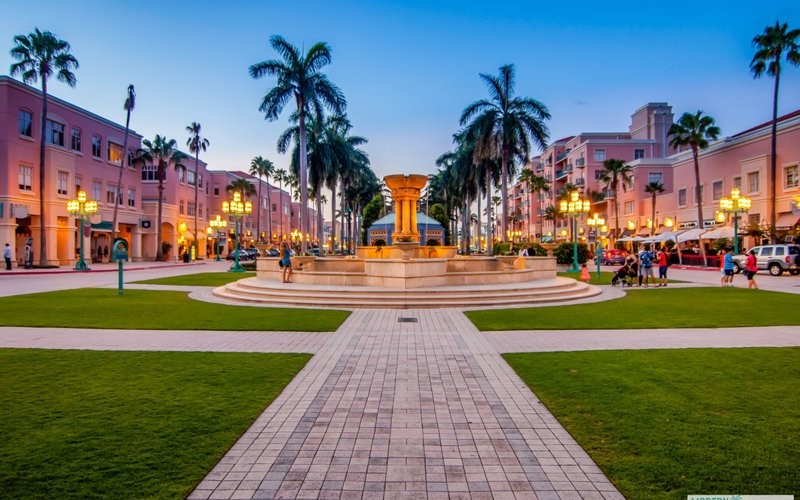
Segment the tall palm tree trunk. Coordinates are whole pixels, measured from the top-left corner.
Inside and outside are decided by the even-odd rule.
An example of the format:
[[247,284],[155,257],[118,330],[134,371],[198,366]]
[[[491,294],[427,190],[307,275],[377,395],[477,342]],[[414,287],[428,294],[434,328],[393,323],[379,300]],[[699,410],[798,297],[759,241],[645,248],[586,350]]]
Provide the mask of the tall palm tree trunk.
[[116,239],[118,217],[119,203],[121,195],[123,171],[124,171],[125,163],[127,159],[127,148],[129,133],[129,128],[131,109],[129,108],[126,114],[126,123],[123,144],[123,158],[120,167],[118,176],[117,189],[119,190],[115,201],[111,232],[111,241],[113,246]]
[[614,192],[614,201],[613,201],[615,216],[615,227],[614,244],[614,248],[616,248],[616,240],[620,237],[619,216],[619,209],[617,189],[617,182],[615,178],[612,184],[612,189]]
[[776,220],[777,168],[777,129],[778,107],[778,99],[780,72],[779,66],[775,76],[773,103],[773,118],[771,126],[771,155],[769,193],[770,229],[770,240],[772,244],[776,243]]
[[652,200],[651,223],[651,236],[654,236],[656,231],[656,221],[655,217],[656,211],[656,192],[653,192],[652,196]]
[[336,183],[335,180],[332,184],[331,189],[332,194],[331,199],[331,224],[330,241],[329,252],[333,254],[334,248],[334,239],[336,236]]
[[283,216],[282,193],[282,179],[278,179],[279,185],[279,211],[278,211],[280,226],[280,233],[278,237],[279,242],[283,240],[283,230],[284,226],[283,221]]
[[482,249],[481,242],[481,238],[482,230],[481,225],[482,225],[480,216],[481,212],[481,199],[479,191],[476,195],[477,209],[477,224],[476,245],[478,253]]
[[46,125],[48,108],[47,95],[47,79],[43,74],[42,79],[42,109],[39,158],[40,162],[39,181],[39,185],[40,197],[39,201],[40,209],[40,241],[39,258],[41,266],[47,266],[46,225],[45,201],[46,181],[45,151],[46,135]]
[[164,174],[159,170],[159,178],[158,191],[159,195],[157,209],[157,242],[156,240],[157,247],[155,261],[163,261],[164,257],[162,249],[162,219],[163,197],[163,192],[164,190],[162,178]]
[[[299,227],[302,235],[308,233],[308,221],[307,217],[308,213],[307,206],[308,199],[307,184],[307,151],[304,106],[303,96],[297,95],[297,107],[299,115],[298,119],[300,139],[300,180],[300,198]],[[301,252],[307,252],[307,238],[301,238]]]
[[267,190],[266,188],[267,196],[267,222],[268,230],[267,241],[271,243],[272,241],[273,228],[272,227],[272,213],[271,198],[269,180],[269,175],[266,176]]
[[[702,231],[704,228],[704,223],[702,205],[704,200],[702,198],[702,187],[700,183],[700,177],[698,153],[696,149],[693,146],[694,171],[696,184],[695,189],[695,193],[697,205],[697,221],[698,228]],[[699,245],[703,261],[703,265],[707,266],[707,260],[705,247],[701,238]]]
[[502,199],[503,211],[501,224],[502,230],[502,234],[501,238],[503,242],[507,241],[508,229],[508,195],[507,191],[508,183],[508,171],[509,153],[508,149],[504,144],[502,156],[501,176],[502,194]]
[[323,237],[324,239],[323,225],[324,221],[322,207],[322,203],[321,199],[322,195],[322,184],[321,182],[316,191],[315,198],[316,196],[317,220],[317,228],[316,234],[318,242],[318,249],[321,256],[323,251]]
[[193,241],[193,247],[195,250],[195,257],[199,254],[198,243],[198,236],[197,238],[198,230],[198,215],[199,207],[198,202],[199,166],[199,148],[197,149],[195,160],[195,167],[194,190],[194,218]]
[[262,186],[261,177],[259,174],[258,178],[259,182],[258,194],[257,213],[257,236],[256,241],[262,241],[261,234],[261,213],[263,208],[262,205]]
[[487,168],[486,177],[486,184],[487,188],[486,199],[487,221],[487,255],[492,256],[493,254],[493,243],[494,245],[493,236],[494,234],[492,230],[492,204],[491,195],[492,191],[491,186],[491,170]]
[[346,218],[346,199],[345,192],[346,194],[347,183],[343,177],[342,181],[341,193],[340,216],[341,220],[340,229],[340,250],[344,249],[345,238]]

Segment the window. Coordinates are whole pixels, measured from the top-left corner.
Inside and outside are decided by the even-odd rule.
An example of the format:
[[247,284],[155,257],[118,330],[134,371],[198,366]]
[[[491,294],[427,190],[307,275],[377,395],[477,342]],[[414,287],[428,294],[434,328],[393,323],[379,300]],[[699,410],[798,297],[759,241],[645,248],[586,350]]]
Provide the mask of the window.
[[71,150],[81,152],[81,130],[74,127],[71,131]]
[[96,200],[100,200],[101,198],[102,183],[99,181],[93,181],[92,188],[92,199]]
[[274,213],[278,212],[277,211],[277,205],[274,203],[273,202],[271,212]]
[[158,175],[157,166],[153,165],[144,165],[142,168],[141,177],[142,181],[158,181]]
[[180,200],[179,203],[179,214],[183,215],[185,213],[184,204],[184,200]]
[[101,140],[100,136],[94,135],[92,138],[92,156],[96,158],[101,158]]
[[599,169],[594,171],[594,179],[597,181],[601,180],[603,170],[601,169]]
[[595,149],[594,152],[594,160],[597,161],[604,161],[606,158],[606,150],[604,149]]
[[188,171],[187,174],[187,183],[192,186],[194,186],[195,178],[195,172],[193,171]]
[[648,183],[657,183],[661,184],[663,181],[663,176],[662,172],[650,172],[648,175]]
[[784,254],[784,247],[780,246],[776,247],[774,247],[774,255],[777,256],[783,256]]
[[133,168],[134,166],[134,162],[135,154],[134,150],[129,148],[128,152],[127,165],[129,167]]
[[733,180],[733,188],[735,188],[741,190],[742,184],[742,179],[739,175],[739,177],[734,177]]
[[203,187],[203,178],[202,174],[198,174],[197,176],[198,182],[198,187],[201,188]]
[[27,137],[32,137],[32,116],[31,112],[24,110],[20,110],[18,118],[18,131],[19,135]]
[[76,196],[77,198],[77,193],[81,190],[82,180],[81,176],[77,176],[76,174],[75,179],[75,190]]
[[[699,199],[700,197],[700,202],[703,203],[705,199],[704,192],[705,185],[701,185],[700,188]],[[697,186],[696,185],[693,189],[693,195],[695,199],[695,204],[699,203],[698,202]]]
[[796,165],[785,168],[785,187],[788,189],[800,187],[800,178],[798,175],[798,165]]
[[195,208],[195,203],[191,201],[190,200],[187,204],[187,215],[192,216],[194,216],[196,212]]
[[629,215],[629,214],[633,214],[634,210],[634,201],[626,201],[624,207],[624,214]]
[[266,198],[262,198],[262,208],[265,209],[269,209],[269,206]]
[[199,203],[198,208],[198,212],[197,212],[199,217],[202,218],[203,218],[203,204],[201,203]]
[[63,147],[64,145],[64,126],[62,123],[51,121],[53,120],[46,120],[46,137],[47,143]]
[[761,250],[760,256],[772,256],[773,251],[773,247],[763,247]]
[[109,184],[107,187],[107,193],[106,202],[110,204],[115,204],[117,199],[120,204],[122,203],[122,193],[116,185]]
[[712,185],[712,191],[713,201],[716,201],[722,198],[723,194],[723,181],[715,181]]
[[757,172],[751,172],[747,174],[749,193],[756,193],[760,191],[760,173],[756,171]]
[[687,204],[687,188],[683,188],[678,190],[678,205],[681,206],[686,206]]
[[178,182],[180,183],[184,183],[185,181],[185,169],[181,168],[179,168],[177,169],[178,177]]
[[20,191],[32,191],[32,185],[33,167],[25,165],[19,165],[19,187]]
[[625,190],[630,191],[632,191],[634,187],[634,179],[635,178],[631,177],[626,181],[623,181],[625,186]]
[[128,207],[135,207],[135,197],[136,199],[135,193],[135,189],[129,187],[128,192]]
[[68,195],[68,172],[58,171],[57,174],[57,193],[60,195]]
[[635,149],[634,152],[634,159],[641,159],[645,157],[645,150],[643,149]]
[[219,185],[214,184],[214,196],[217,197],[219,196],[219,190],[220,192]]
[[107,144],[107,160],[113,163],[117,164],[121,164],[123,156],[123,148],[121,145],[108,141]]

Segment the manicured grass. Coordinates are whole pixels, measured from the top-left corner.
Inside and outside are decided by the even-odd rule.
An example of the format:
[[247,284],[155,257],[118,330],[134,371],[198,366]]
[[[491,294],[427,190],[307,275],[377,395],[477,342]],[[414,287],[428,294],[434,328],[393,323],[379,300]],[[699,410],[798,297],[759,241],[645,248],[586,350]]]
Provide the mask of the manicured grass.
[[750,348],[746,349],[700,349],[507,354],[503,356],[571,434],[587,451],[625,496],[631,499],[681,499],[690,494],[796,494],[800,485],[800,469],[796,466],[800,451],[800,348]]
[[0,497],[9,498],[184,498],[311,357],[304,354],[275,354],[60,351],[1,349],[0,360]]
[[482,331],[509,330],[539,330],[546,329],[569,330],[623,328],[650,328],[729,327],[749,326],[800,325],[800,314],[796,314],[798,301],[797,295],[785,293],[737,288],[704,287],[700,288],[668,288],[653,290],[634,290],[626,289],[627,295],[620,299],[586,304],[533,308],[482,310],[465,312],[469,319]]
[[334,331],[350,315],[349,311],[331,310],[314,310],[232,306],[210,303],[189,299],[186,292],[133,290],[125,290],[123,296],[118,296],[116,289],[79,289],[73,290],[14,296],[0,298],[0,310],[5,311],[0,317],[0,326],[58,327],[175,330],[287,331]]
[[253,277],[257,274],[253,272],[238,273],[218,272],[212,273],[202,273],[153,279],[133,282],[139,284],[174,285],[183,286],[221,286],[244,278]]
[[[599,280],[597,277],[596,267],[594,268],[589,268],[591,278],[588,283],[594,285],[610,285],[613,277],[616,274],[613,272],[601,271]],[[580,272],[560,272],[556,274],[561,277],[565,277],[579,280]],[[682,281],[668,279],[667,283],[682,283]],[[657,277],[657,271],[655,273]]]

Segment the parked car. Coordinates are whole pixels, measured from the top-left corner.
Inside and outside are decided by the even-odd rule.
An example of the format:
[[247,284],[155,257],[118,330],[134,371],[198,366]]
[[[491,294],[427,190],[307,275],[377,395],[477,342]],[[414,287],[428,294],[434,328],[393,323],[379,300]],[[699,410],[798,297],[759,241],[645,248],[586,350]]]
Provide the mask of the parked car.
[[606,265],[621,265],[624,263],[626,255],[623,251],[616,249],[611,249],[607,250],[604,250],[601,256],[601,264]]
[[256,248],[249,248],[245,250],[250,257],[250,258],[254,259],[261,256],[261,252]]
[[[252,260],[253,258],[244,248],[238,251],[240,262],[241,261]],[[235,250],[228,253],[226,257],[227,260],[235,260],[235,256],[237,251]]]
[[279,257],[280,253],[278,249],[276,248],[270,248],[268,251],[268,256],[271,257]]
[[319,248],[313,248],[309,250],[309,252],[310,254],[316,257],[319,257],[320,253]]
[[[772,276],[779,276],[788,271],[792,275],[800,275],[800,245],[786,244],[777,244],[775,245],[769,245],[757,246],[752,249],[755,253],[757,261],[757,266],[759,270],[768,270]],[[746,255],[737,255],[733,257],[735,274],[743,271],[745,266]]]

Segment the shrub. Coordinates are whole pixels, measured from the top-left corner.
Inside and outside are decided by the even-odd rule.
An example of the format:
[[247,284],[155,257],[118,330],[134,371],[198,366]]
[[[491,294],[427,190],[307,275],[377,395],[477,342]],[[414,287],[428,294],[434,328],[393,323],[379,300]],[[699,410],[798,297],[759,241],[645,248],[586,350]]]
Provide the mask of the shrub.
[[543,257],[548,255],[547,250],[540,244],[535,242],[530,244],[529,251],[529,256],[536,256]]
[[[554,255],[556,258],[558,264],[573,264],[573,243],[563,242],[554,251]],[[579,243],[577,247],[578,251],[578,263],[581,264],[587,262],[589,254],[588,246],[584,243]]]
[[493,255],[508,255],[510,251],[510,244],[507,242],[498,243],[494,244],[493,249]]

